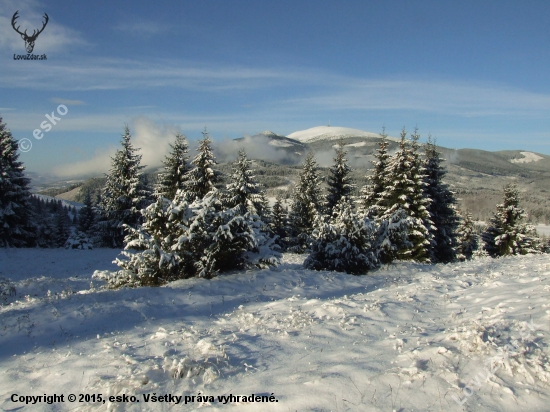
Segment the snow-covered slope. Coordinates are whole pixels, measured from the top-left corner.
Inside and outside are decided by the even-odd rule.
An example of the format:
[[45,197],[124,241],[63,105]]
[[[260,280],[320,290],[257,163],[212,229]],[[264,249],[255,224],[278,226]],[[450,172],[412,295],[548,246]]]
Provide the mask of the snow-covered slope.
[[510,162],[515,163],[527,163],[536,162],[543,159],[544,158],[540,156],[535,153],[529,152],[520,152],[523,156],[523,158],[517,159],[511,159]]
[[[111,269],[108,263],[117,253],[112,250],[87,251],[0,249],[0,276],[11,278],[18,295],[4,297],[13,304],[0,308],[0,409],[33,411],[56,410],[140,410],[355,411],[519,411],[547,411],[550,400],[549,325],[550,260],[547,255],[514,257],[495,260],[489,258],[449,265],[394,264],[364,277],[302,269],[303,255],[286,255],[280,268],[219,276],[211,281],[198,279],[175,282],[165,287],[102,291],[96,281],[90,286],[93,269]],[[11,396],[54,394],[64,395],[64,403],[26,405]],[[136,396],[134,402],[110,402],[108,396]],[[152,402],[151,396],[173,395],[172,401]],[[259,396],[260,401],[248,402],[235,396]],[[79,403],[80,394],[96,395],[95,403],[90,397]],[[68,394],[77,394],[77,402],[68,402]]]
[[294,132],[286,137],[305,143],[310,143],[322,140],[337,140],[341,138],[358,137],[366,137],[373,138],[371,137],[380,138],[379,134],[344,127],[322,126],[318,126],[306,130]]

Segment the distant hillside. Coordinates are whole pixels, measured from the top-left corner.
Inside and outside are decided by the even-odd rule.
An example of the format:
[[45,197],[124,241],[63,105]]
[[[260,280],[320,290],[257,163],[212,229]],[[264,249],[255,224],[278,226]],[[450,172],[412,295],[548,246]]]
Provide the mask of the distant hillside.
[[[550,193],[550,156],[522,150],[492,152],[474,149],[452,149],[439,147],[442,157],[446,160],[444,164],[448,172],[445,179],[457,193],[461,210],[471,210],[476,220],[487,221],[491,216],[497,203],[501,201],[503,187],[510,182],[517,182],[522,195],[522,205],[533,222],[550,222],[550,203],[548,198]],[[321,176],[325,182],[334,154],[334,148],[341,138],[348,152],[347,156],[353,169],[353,178],[358,189],[364,185],[381,138],[380,134],[342,127],[319,126],[284,136],[268,131],[234,140],[241,142],[254,160],[253,165],[257,179],[267,190],[268,196],[273,197],[278,194],[287,199],[291,194],[291,190],[299,174],[304,154],[310,151],[314,152],[321,167]],[[66,181],[53,184],[51,194],[58,197],[82,202],[85,192],[90,190],[94,201],[105,181],[104,176],[86,181],[79,190],[67,191],[74,188]],[[224,175],[219,185],[224,186],[228,181],[228,175],[231,170],[232,155],[225,155],[226,162],[217,165]],[[390,154],[397,150],[399,139],[390,136],[388,150]],[[149,182],[156,182],[156,172],[149,175]]]

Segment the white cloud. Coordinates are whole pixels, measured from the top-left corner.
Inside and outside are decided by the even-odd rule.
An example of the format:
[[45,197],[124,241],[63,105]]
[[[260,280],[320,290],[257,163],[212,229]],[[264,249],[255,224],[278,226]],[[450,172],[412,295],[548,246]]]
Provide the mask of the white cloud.
[[50,99],[53,103],[62,104],[72,106],[81,105],[85,105],[87,104],[83,101],[79,100],[72,100],[60,98],[54,98]]
[[[140,149],[138,153],[142,155],[142,164],[150,168],[155,168],[160,167],[165,156],[169,151],[169,144],[174,142],[176,133],[179,133],[179,127],[172,125],[158,125],[147,118],[142,116],[132,120],[130,124],[130,132],[132,136],[132,143],[134,147]],[[110,147],[103,149],[97,150],[92,158],[85,161],[81,161],[60,166],[54,169],[54,174],[61,176],[83,176],[98,175],[107,172],[111,165],[111,158],[119,147]]]
[[502,85],[485,84],[473,82],[406,79],[357,79],[348,84],[344,83],[336,87],[331,87],[332,91],[328,93],[317,93],[304,98],[286,100],[289,111],[299,107],[308,107],[312,110],[384,110],[429,112],[467,117],[506,116],[514,115],[529,116],[545,116],[550,109],[550,95],[531,92]]
[[114,155],[117,148],[113,146],[112,147],[97,149],[95,152],[93,157],[87,160],[76,162],[78,163],[70,163],[55,167],[52,174],[62,177],[74,177],[83,176],[85,177],[101,175],[109,170],[111,163],[111,157]]
[[0,68],[3,72],[0,82],[0,87],[39,90],[68,90],[73,91],[130,89],[167,87],[178,89],[199,90],[204,93],[213,92],[228,92],[234,90],[263,90],[278,86],[311,82],[311,73],[303,75],[286,69],[258,68],[235,66],[211,66],[198,63],[182,62],[178,60],[158,60],[154,63],[124,59],[90,58],[85,57],[75,62],[69,62],[57,60],[41,66],[39,71],[29,65],[13,64],[18,62],[0,60]]
[[[13,64],[21,62],[0,61],[0,68],[3,72],[0,82],[0,87],[11,88],[24,88],[34,90],[77,91],[127,89],[136,90],[167,88],[174,90],[200,91],[205,96],[228,96],[235,91],[248,93],[255,104],[250,110],[252,116],[259,112],[276,111],[288,119],[299,113],[302,117],[319,113],[373,110],[427,112],[464,117],[519,116],[537,117],[546,116],[550,109],[550,95],[510,87],[506,85],[454,80],[382,78],[376,79],[346,77],[309,68],[270,67],[214,66],[171,60],[158,61],[154,63],[117,59],[96,58],[92,60],[86,58],[72,63],[62,62],[49,62],[38,71],[31,65]],[[298,95],[306,97],[291,98]]]

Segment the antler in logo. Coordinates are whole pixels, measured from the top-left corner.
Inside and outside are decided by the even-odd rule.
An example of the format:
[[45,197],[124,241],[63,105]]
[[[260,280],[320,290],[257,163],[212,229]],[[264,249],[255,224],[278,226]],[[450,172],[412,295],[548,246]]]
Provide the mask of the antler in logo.
[[19,31],[19,26],[15,28],[16,20],[18,17],[18,11],[16,11],[13,16],[11,21],[13,29],[18,33],[19,33],[25,42],[25,46],[28,53],[32,53],[34,48],[34,44],[38,36],[44,29],[49,21],[49,17],[46,13],[44,14],[45,22],[43,23],[43,27],[39,30],[34,30],[31,36],[27,35],[27,30],[24,32]]

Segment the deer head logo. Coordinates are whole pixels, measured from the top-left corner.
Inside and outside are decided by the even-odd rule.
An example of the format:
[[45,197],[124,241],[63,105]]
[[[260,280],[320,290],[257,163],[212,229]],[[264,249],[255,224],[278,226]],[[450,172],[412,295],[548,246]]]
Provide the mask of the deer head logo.
[[28,53],[32,53],[34,48],[34,44],[38,36],[44,29],[49,21],[49,17],[45,12],[44,16],[45,20],[43,26],[40,30],[34,30],[32,35],[29,36],[26,29],[25,32],[18,31],[20,26],[16,27],[16,20],[19,16],[18,15],[18,11],[16,11],[13,16],[11,22],[12,26],[17,33],[21,35],[22,38],[25,42],[25,47]]

